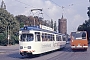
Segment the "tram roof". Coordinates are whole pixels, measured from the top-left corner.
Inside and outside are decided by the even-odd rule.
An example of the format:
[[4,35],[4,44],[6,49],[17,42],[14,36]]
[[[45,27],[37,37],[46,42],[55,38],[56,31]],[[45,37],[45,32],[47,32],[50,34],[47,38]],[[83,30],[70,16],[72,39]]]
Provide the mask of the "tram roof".
[[26,26],[20,29],[21,31],[24,30],[29,30],[40,31],[48,32],[57,34],[61,34],[62,33],[58,33],[54,31],[51,31],[43,29],[38,26]]

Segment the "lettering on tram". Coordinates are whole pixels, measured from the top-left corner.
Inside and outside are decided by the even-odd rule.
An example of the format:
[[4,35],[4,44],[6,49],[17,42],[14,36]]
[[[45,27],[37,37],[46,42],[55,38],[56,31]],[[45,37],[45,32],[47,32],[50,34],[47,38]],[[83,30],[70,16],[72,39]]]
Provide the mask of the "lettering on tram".
[[19,34],[19,46],[20,46],[19,50],[21,55],[23,56],[31,54],[34,55],[35,54],[39,54],[47,52],[54,50],[60,49],[64,47],[66,44],[66,40],[64,39],[66,39],[65,35],[64,35],[60,33],[55,32],[54,29],[51,28],[43,25],[39,25],[41,26],[26,26],[20,29]]

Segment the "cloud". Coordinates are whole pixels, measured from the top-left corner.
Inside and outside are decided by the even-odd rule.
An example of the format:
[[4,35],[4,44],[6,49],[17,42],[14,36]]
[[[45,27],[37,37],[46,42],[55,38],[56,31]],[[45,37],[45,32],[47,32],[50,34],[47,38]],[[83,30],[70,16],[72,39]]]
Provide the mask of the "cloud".
[[[56,0],[55,2],[57,3],[58,5],[55,4],[56,3],[54,3],[49,0],[5,0],[6,6],[7,6],[7,10],[11,13],[15,15],[18,15],[23,14],[28,16],[29,14],[30,16],[30,10],[34,8],[42,8],[43,9],[44,17],[45,21],[47,18],[48,20],[53,19],[53,20],[58,22],[58,19],[60,19],[62,15],[62,12],[64,14],[64,18],[68,19],[67,20],[67,25],[68,29],[67,27],[68,30],[67,30],[69,34],[71,31],[76,31],[78,26],[81,24],[88,18],[86,12],[87,14],[87,7],[88,7],[90,3],[86,0],[71,0],[73,1],[69,0],[65,1],[67,0]],[[61,6],[63,6],[65,7],[63,12],[62,8],[60,7]],[[68,6],[71,4],[73,4],[73,6]],[[59,4],[60,5],[60,6],[59,6],[58,6]]]
[[78,26],[83,24],[85,20],[84,21],[84,17],[78,14],[77,14],[71,18],[72,19],[68,21],[68,33],[70,34],[71,31],[77,31]]
[[78,28],[78,26],[82,24],[84,22],[84,18],[80,15],[78,14],[73,17],[73,21],[72,21],[71,25],[74,25],[72,26]]
[[[50,20],[51,19],[55,20],[54,21],[60,17],[59,15],[61,15],[60,11],[61,13],[61,11],[59,7],[51,2],[51,1],[47,0],[47,1],[42,2],[44,1],[37,3],[38,4],[41,4],[36,8],[41,7],[43,10],[44,16],[45,18]],[[26,8],[28,9],[21,14],[23,14],[28,15],[28,11],[29,13],[31,8]],[[36,4],[35,2],[34,2],[31,4]],[[32,5],[34,6],[36,5]],[[42,5],[42,3],[43,3],[43,4]]]

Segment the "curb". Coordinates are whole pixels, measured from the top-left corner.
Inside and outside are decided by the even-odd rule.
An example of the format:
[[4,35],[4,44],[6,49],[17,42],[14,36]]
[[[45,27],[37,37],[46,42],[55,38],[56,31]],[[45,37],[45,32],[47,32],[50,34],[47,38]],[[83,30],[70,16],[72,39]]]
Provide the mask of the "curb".
[[5,51],[0,51],[0,55],[1,54],[5,53]]

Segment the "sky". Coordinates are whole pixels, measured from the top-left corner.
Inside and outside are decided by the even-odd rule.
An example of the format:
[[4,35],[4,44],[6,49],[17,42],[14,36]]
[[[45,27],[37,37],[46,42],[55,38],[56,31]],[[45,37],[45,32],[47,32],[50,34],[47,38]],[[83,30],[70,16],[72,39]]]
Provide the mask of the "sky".
[[[88,9],[86,8],[90,6],[90,4],[89,0],[4,0],[4,3],[5,1],[7,11],[14,15],[14,16],[19,15],[27,15],[25,16],[36,15],[41,16],[45,19],[43,20],[49,20],[53,19],[52,20],[57,22],[58,25],[58,19],[61,19],[62,15],[62,12],[65,19],[67,19],[67,32],[69,35],[72,31],[76,31],[79,25],[81,25],[86,21],[84,20],[88,20],[89,19],[87,13]],[[39,14],[41,11],[37,11],[31,12],[31,9],[43,9],[43,15]],[[0,0],[1,3],[2,0]],[[63,9],[62,7],[63,5]]]

